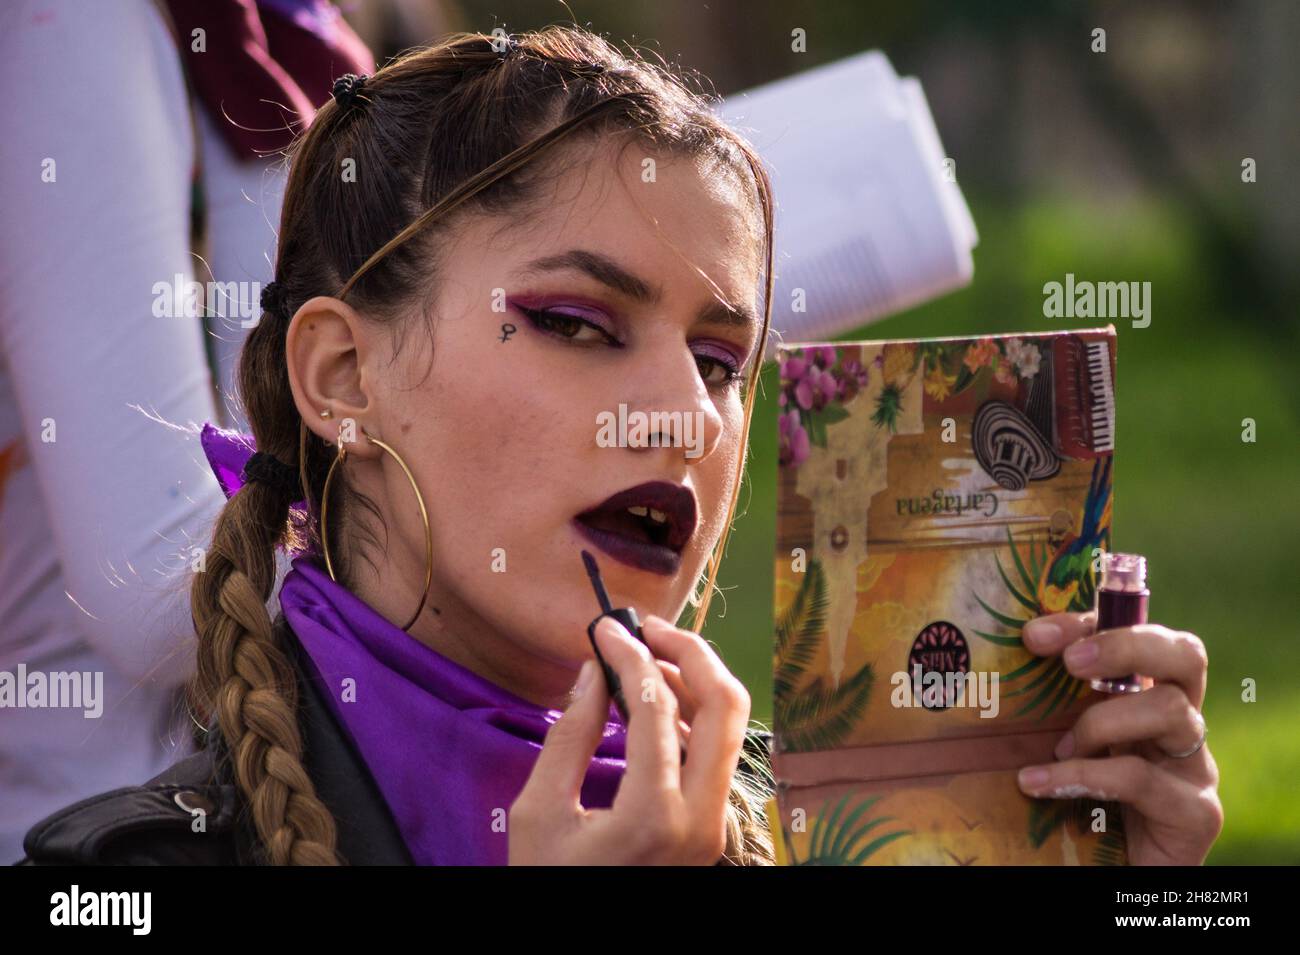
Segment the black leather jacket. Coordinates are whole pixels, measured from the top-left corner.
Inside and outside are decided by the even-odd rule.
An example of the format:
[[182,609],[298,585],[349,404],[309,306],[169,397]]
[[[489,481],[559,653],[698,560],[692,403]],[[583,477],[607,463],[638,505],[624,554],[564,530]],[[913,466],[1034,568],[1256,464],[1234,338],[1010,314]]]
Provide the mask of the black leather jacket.
[[[82,800],[47,817],[28,832],[23,843],[26,856],[18,865],[256,865],[265,863],[217,732],[213,732],[214,744],[179,762],[143,785],[121,788]],[[304,742],[304,764],[320,798],[336,819],[337,847],[344,860],[353,865],[411,865],[412,860],[389,809],[369,771],[303,669],[302,650],[280,614],[275,622],[294,661],[299,693],[299,720]],[[745,749],[766,764],[772,734],[751,728],[745,739]],[[760,777],[761,784],[770,785],[770,779]]]

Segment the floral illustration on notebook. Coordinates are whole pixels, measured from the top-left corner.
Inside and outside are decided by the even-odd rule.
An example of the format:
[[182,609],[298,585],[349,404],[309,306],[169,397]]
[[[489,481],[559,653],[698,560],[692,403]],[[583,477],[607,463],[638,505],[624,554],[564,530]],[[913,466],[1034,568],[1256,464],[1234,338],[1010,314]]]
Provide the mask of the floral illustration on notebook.
[[1023,623],[1042,614],[1093,608],[1099,554],[1110,549],[1115,423],[1115,332],[1109,329],[964,338],[788,345],[780,347],[778,536],[775,564],[774,709],[776,796],[767,807],[785,864],[1124,864],[1125,854],[1120,806],[1086,799],[1032,800],[1019,793],[1015,774],[1022,765],[1050,761],[1056,743],[1085,707],[1103,698],[1065,670],[1058,657],[1036,657],[1020,641]]

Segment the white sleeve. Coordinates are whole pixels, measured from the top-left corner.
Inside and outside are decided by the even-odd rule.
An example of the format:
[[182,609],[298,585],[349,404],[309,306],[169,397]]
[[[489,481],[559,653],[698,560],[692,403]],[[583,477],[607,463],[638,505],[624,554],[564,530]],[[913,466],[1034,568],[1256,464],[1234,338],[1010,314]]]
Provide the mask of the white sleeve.
[[248,432],[247,417],[237,401],[237,365],[241,347],[252,323],[260,317],[260,289],[272,280],[276,232],[287,172],[284,157],[253,159],[235,155],[220,133],[219,124],[229,122],[200,107],[197,111],[203,166],[203,186],[207,225],[206,248],[208,263],[219,288],[208,305],[207,331],[216,363],[215,376],[221,389],[220,404],[226,426]]
[[0,339],[70,598],[85,611],[76,615],[91,645],[130,679],[179,682],[191,672],[193,637],[188,595],[190,545],[202,543],[223,498],[193,438],[154,419],[190,426],[217,419],[200,318],[154,315],[160,288],[191,280],[189,221],[193,144],[186,89],[175,44],[154,6],[145,0],[87,3],[68,0],[9,3],[0,15],[0,88],[6,89],[0,158]]

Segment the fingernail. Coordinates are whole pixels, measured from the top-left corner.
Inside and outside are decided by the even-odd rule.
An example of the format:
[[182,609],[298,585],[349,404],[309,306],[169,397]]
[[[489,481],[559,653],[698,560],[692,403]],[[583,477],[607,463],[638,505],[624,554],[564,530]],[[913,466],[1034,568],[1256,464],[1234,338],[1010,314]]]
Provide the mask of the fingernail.
[[608,639],[616,639],[619,633],[626,634],[629,638],[631,636],[619,621],[609,615],[601,618],[596,627],[596,632],[603,632]]
[[1023,626],[1022,636],[1026,641],[1035,646],[1043,647],[1048,646],[1059,640],[1062,630],[1057,624],[1041,620],[1031,620]]
[[580,670],[573,694],[574,701],[581,698],[585,692],[589,689],[593,681],[596,669],[596,665],[594,661],[589,659],[584,662]]
[[1058,743],[1054,752],[1057,759],[1062,760],[1069,758],[1075,752],[1075,738],[1073,732],[1067,732]]
[[1046,768],[1032,767],[1027,767],[1019,772],[1018,776],[1020,785],[1025,788],[1032,789],[1036,789],[1046,784],[1050,776],[1050,772]]
[[1084,667],[1096,661],[1099,656],[1100,648],[1094,640],[1081,640],[1071,645],[1065,652],[1064,657],[1067,663],[1074,667]]

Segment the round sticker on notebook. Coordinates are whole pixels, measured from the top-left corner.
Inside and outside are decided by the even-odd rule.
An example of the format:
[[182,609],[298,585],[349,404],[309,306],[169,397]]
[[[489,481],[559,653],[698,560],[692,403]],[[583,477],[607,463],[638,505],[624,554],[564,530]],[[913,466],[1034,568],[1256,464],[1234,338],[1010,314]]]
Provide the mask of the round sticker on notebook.
[[926,709],[939,710],[948,708],[956,703],[957,686],[965,683],[964,676],[970,669],[970,656],[968,644],[958,627],[947,621],[936,621],[926,626],[918,635],[909,653],[908,670],[914,689]]

